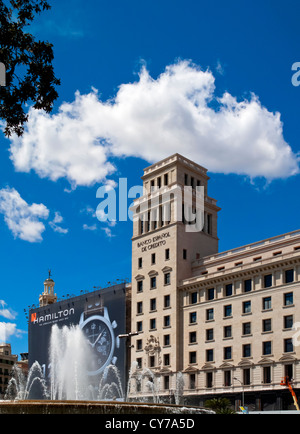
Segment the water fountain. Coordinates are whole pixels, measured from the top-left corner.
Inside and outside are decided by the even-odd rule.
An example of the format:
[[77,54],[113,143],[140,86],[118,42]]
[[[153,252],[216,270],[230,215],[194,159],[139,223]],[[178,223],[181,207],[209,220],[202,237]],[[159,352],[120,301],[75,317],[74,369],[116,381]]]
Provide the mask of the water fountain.
[[30,370],[26,380],[22,370],[15,364],[12,371],[12,376],[8,384],[5,397],[6,400],[25,400],[36,397],[44,399],[50,398],[49,397],[46,383],[41,367],[37,361],[32,366]]
[[[50,376],[46,379],[39,363],[35,362],[31,367],[26,381],[20,368],[15,367],[7,389],[6,400],[0,402],[0,414],[32,413],[37,414],[44,413],[70,414],[77,413],[100,414],[133,414],[208,413],[205,409],[183,407],[179,406],[184,386],[183,377],[181,373],[177,375],[175,401],[177,405],[166,405],[161,403],[159,395],[160,384],[153,372],[148,367],[137,373],[137,366],[134,362],[129,373],[128,385],[125,393],[118,369],[113,365],[108,365],[102,373],[96,384],[87,373],[86,367],[90,357],[90,347],[78,326],[59,328],[53,325],[49,351]],[[146,386],[151,394],[153,403],[145,402],[128,402],[128,397],[133,377],[139,381],[146,379]]]

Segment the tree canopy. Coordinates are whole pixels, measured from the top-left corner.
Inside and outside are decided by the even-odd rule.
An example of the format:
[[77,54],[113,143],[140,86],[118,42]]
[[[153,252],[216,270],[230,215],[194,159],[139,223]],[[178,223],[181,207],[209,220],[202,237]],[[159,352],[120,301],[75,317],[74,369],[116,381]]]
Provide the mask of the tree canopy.
[[59,97],[55,87],[60,84],[60,80],[55,77],[53,65],[53,45],[46,41],[36,40],[34,36],[25,29],[34,20],[35,16],[43,11],[50,9],[49,3],[45,0],[10,0],[4,1],[0,0],[0,60],[6,67],[6,85],[0,87],[0,116],[6,123],[4,132],[7,137],[14,133],[20,136],[24,130],[24,124],[28,119],[28,115],[25,111],[25,103],[31,103],[35,109],[44,109],[48,114],[52,110],[54,101]]

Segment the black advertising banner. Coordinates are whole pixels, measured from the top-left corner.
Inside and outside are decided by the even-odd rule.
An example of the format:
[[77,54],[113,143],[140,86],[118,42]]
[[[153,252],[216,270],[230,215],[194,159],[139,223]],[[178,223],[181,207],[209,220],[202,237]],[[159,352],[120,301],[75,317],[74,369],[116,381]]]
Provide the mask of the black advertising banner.
[[29,368],[37,361],[42,368],[45,378],[49,378],[50,369],[49,352],[51,335],[54,324],[61,329],[65,326],[69,327],[76,326],[80,328],[84,337],[87,341],[92,355],[93,363],[89,363],[87,367],[88,374],[96,379],[108,365],[115,365],[118,369],[120,375],[125,385],[126,371],[126,339],[120,339],[118,335],[126,333],[126,287],[123,283],[118,285],[88,293],[34,309],[29,311]]

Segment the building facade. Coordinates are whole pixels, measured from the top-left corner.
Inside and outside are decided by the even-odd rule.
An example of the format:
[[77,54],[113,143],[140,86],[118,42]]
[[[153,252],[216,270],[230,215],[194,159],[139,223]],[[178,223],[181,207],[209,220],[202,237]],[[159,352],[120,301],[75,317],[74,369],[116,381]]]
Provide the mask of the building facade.
[[[289,407],[292,399],[287,389],[280,384],[282,377],[289,376],[297,393],[300,386],[300,352],[293,327],[300,315],[300,230],[221,253],[218,252],[217,222],[219,209],[215,200],[208,196],[208,178],[206,169],[180,155],[176,154],[145,169],[143,179],[144,195],[135,201],[134,210],[132,248],[132,299],[131,330],[141,332],[138,336],[132,338],[131,359],[136,366],[131,385],[131,396],[135,398],[152,396],[154,387],[158,395],[173,402],[179,390],[186,403],[203,404],[207,398],[227,396],[237,407],[243,403],[253,409],[272,408],[280,409]],[[189,198],[185,200],[185,189]],[[149,381],[154,384],[149,388]]]
[[11,378],[12,370],[14,365],[17,361],[18,357],[17,355],[13,355],[11,349],[11,345],[7,343],[4,343],[0,344],[0,399],[4,399],[6,391],[9,381]]

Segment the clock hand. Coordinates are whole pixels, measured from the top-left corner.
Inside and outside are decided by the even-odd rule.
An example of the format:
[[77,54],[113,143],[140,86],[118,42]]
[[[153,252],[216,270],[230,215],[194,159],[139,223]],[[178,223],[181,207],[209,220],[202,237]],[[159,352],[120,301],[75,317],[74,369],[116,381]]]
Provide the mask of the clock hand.
[[96,344],[100,339],[104,332],[104,329],[98,336],[95,341],[92,345],[93,349],[94,348]]

